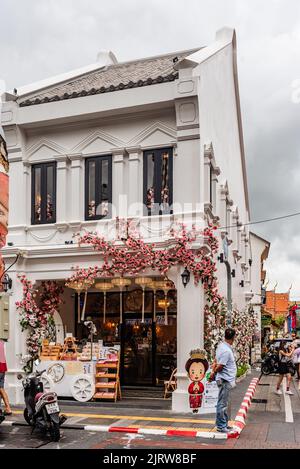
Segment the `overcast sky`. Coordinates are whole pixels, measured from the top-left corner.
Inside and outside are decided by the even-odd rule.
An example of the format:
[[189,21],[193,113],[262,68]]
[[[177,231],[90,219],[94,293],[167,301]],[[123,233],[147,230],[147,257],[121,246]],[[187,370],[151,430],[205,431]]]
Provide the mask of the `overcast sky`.
[[[224,26],[234,27],[237,32],[239,79],[251,207],[251,220],[259,220],[300,211],[300,0],[168,0],[112,0],[108,2],[100,0],[25,0],[0,0],[1,23],[0,34],[0,78],[4,79],[8,89],[16,87],[95,62],[98,51],[104,49],[112,50],[120,61],[202,46],[212,42],[216,31]],[[269,288],[278,282],[277,291],[286,291],[292,283],[292,298],[300,298],[300,216],[253,226],[251,230],[272,242],[268,266]]]

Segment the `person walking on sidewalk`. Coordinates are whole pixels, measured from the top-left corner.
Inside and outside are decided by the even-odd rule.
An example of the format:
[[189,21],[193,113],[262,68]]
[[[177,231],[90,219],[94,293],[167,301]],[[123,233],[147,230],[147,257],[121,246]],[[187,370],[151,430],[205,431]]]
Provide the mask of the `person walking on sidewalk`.
[[5,408],[4,415],[11,415],[12,413],[10,406],[8,397],[6,391],[4,390],[5,372],[7,371],[7,367],[5,353],[4,343],[1,339],[0,342],[0,405],[1,403],[1,398],[3,399]]
[[292,359],[294,352],[294,347],[287,344],[281,343],[279,351],[279,365],[278,369],[279,377],[276,388],[276,394],[281,395],[282,393],[280,387],[284,377],[286,376],[287,379],[286,394],[293,395],[293,393],[290,389],[290,385],[292,377],[290,371],[290,367],[293,366]]
[[300,380],[300,342],[295,332],[294,331],[291,335],[292,340],[292,345],[294,348],[294,352],[292,357],[293,361],[297,374],[297,379]]
[[232,347],[235,335],[235,330],[228,327],[225,331],[225,340],[218,345],[216,352],[216,358],[214,363],[212,366],[212,373],[210,377],[211,381],[215,376],[217,385],[219,389],[218,400],[216,410],[216,426],[218,432],[228,433],[233,429],[229,425],[229,420],[228,409],[230,405],[230,397],[231,391],[235,386],[235,384],[237,369]]

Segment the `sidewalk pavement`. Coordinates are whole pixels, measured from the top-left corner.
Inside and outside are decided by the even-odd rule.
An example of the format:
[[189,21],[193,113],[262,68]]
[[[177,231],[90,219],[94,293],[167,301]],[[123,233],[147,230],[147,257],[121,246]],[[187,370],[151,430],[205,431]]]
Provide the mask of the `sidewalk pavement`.
[[279,376],[262,376],[259,385],[257,386],[255,395],[248,413],[247,424],[239,439],[229,441],[226,447],[238,449],[285,449],[300,448],[300,392],[298,389],[298,381],[294,378],[291,384],[291,391],[295,394],[291,396],[284,394],[284,386],[282,395],[275,394],[277,380]]
[[[132,400],[130,406],[126,407],[126,398],[121,403],[112,403],[110,407],[101,405],[101,402],[94,403],[92,402],[85,405],[78,405],[76,402],[72,405],[60,401],[61,412],[67,415],[68,419],[65,425],[96,425],[120,427],[129,427],[133,429],[144,428],[156,430],[165,430],[201,432],[215,432],[215,414],[199,414],[175,413],[169,409],[155,409],[151,408],[152,399],[136,400],[136,408],[132,408]],[[231,418],[234,419],[239,409],[244,396],[250,382],[254,377],[258,376],[258,372],[252,372],[241,381],[232,392]],[[21,406],[13,407],[13,415],[6,418],[6,425],[10,421],[24,422],[23,417],[23,410]]]

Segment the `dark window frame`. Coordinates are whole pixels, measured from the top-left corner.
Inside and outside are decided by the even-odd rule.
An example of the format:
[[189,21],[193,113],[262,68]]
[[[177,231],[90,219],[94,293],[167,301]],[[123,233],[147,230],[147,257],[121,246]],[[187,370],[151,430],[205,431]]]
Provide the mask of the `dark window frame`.
[[[95,156],[86,158],[85,163],[85,221],[94,220],[99,220],[105,218],[111,218],[112,190],[112,154]],[[89,163],[93,161],[95,162],[95,204],[97,208],[103,200],[100,200],[99,191],[96,190],[97,185],[97,181],[101,183],[102,175],[102,161],[108,161],[108,197],[109,211],[107,215],[101,215],[89,216]]]
[[[57,163],[54,161],[50,162],[33,164],[31,170],[31,225],[51,224],[56,223],[56,211],[57,189]],[[47,169],[50,167],[54,169],[53,188],[53,216],[51,220],[47,220],[47,216],[46,212],[47,208]],[[37,168],[41,170],[41,220],[35,220],[35,184],[36,172]]]
[[[161,210],[158,211],[158,213],[151,213],[151,210],[147,208],[147,199],[148,159],[148,155],[154,154],[154,203],[159,204],[161,193],[161,175],[162,153],[169,152],[169,177],[168,181],[169,193],[169,207],[172,207],[173,203],[173,147],[163,147],[165,148],[150,149],[143,151],[143,194],[144,214],[149,216],[154,215],[161,215],[163,214]],[[173,211],[172,209],[168,213],[172,215]]]

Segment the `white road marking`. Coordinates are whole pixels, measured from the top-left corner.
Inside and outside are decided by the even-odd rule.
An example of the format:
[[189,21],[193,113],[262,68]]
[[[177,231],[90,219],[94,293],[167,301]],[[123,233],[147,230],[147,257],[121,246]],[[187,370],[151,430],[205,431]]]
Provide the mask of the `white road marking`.
[[286,395],[286,386],[287,382],[286,377],[284,377],[283,384],[283,394],[284,398],[285,414],[285,421],[289,423],[293,423],[294,421],[293,415],[291,402],[290,397],[287,393]]
[[137,439],[144,439],[144,437],[143,435],[135,434],[126,434],[126,437],[121,438],[124,439],[128,440],[126,445],[123,446],[125,450],[126,449],[131,449],[131,444],[132,440]]
[[17,433],[19,431],[20,427],[13,427],[11,432],[9,433],[13,434]]
[[71,425],[79,423],[83,420],[85,420],[85,417],[71,417],[70,419],[70,416],[67,420],[67,424]]

